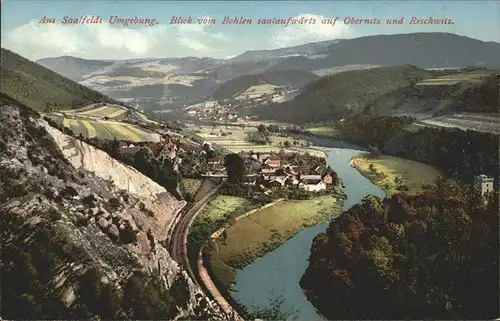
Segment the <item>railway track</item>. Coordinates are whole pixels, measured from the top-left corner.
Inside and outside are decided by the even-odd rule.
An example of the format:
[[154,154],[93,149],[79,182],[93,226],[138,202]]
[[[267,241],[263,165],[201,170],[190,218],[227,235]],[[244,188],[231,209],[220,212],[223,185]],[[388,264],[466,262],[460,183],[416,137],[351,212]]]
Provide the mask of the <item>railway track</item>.
[[174,226],[169,246],[172,258],[181,265],[182,265],[194,282],[199,285],[196,277],[191,268],[189,261],[187,250],[187,239],[190,227],[197,216],[199,215],[206,204],[216,193],[225,181],[216,186],[209,192],[194,204],[179,220],[175,227]]
[[198,283],[198,279],[192,270],[187,251],[187,238],[189,231],[191,225],[209,200],[214,196],[219,189],[224,184],[225,180],[224,178],[222,182],[217,185],[193,205],[179,220],[173,230],[169,247],[172,258],[182,266],[188,273],[191,279],[201,288],[205,288],[224,312],[228,315],[232,316],[232,319],[238,321],[243,321],[243,318],[239,316],[235,309],[232,308],[213,283],[205,268],[204,268],[200,252],[198,256],[197,264],[198,268],[197,274],[199,274],[203,287]]

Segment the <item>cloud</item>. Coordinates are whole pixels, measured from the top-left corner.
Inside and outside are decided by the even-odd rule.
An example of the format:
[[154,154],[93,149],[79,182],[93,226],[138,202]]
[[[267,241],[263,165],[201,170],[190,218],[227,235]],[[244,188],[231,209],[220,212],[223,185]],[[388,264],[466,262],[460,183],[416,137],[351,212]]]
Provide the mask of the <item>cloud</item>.
[[352,33],[352,28],[347,25],[343,24],[341,16],[333,26],[333,22],[323,24],[322,21],[329,22],[324,19],[333,19],[336,17],[328,17],[320,15],[310,14],[302,14],[292,18],[297,19],[303,18],[306,19],[314,19],[316,20],[314,24],[288,24],[287,26],[279,25],[275,26],[277,30],[270,40],[271,45],[275,48],[287,47],[306,43],[323,41],[346,37]]
[[215,55],[220,51],[221,45],[228,42],[228,38],[220,33],[210,32],[210,26],[194,24],[163,25],[132,27],[126,27],[110,24],[106,21],[100,24],[41,24],[34,20],[7,32],[2,31],[2,46],[10,49],[32,60],[44,57],[52,57],[64,55],[69,55],[91,59],[117,59],[151,57]]

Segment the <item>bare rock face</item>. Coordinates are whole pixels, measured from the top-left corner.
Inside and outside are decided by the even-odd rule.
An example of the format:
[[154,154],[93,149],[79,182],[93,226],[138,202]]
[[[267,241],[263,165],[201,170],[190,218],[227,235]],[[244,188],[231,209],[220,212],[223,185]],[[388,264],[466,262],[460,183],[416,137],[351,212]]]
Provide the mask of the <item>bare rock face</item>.
[[73,287],[71,286],[69,286],[64,292],[62,299],[63,303],[68,307],[72,305],[76,298],[75,292]]
[[117,238],[119,237],[119,231],[117,227],[115,226],[117,225],[111,224],[109,227],[108,232],[113,236]]
[[167,192],[164,188],[130,166],[125,165],[111,157],[106,153],[86,143],[69,136],[50,126],[45,122],[40,122],[53,138],[56,143],[61,149],[64,155],[73,166],[77,169],[84,169],[94,173],[99,177],[106,180],[111,180],[117,188],[127,190],[131,193],[143,197],[153,197],[157,194]]
[[[39,120],[40,116],[1,100],[0,113],[0,213],[3,229],[0,235],[6,268],[2,275],[2,280],[25,280],[22,282],[2,282],[2,302],[13,302],[20,299],[16,293],[25,293],[27,287],[36,284],[30,291],[33,307],[43,307],[48,302],[59,302],[58,308],[43,312],[43,316],[53,319],[88,319],[87,311],[96,317],[108,312],[118,318],[138,319],[127,304],[124,292],[130,289],[132,276],[140,272],[145,276],[133,280],[138,292],[147,287],[142,280],[160,278],[167,290],[176,282],[184,285],[188,295],[187,302],[175,302],[178,311],[177,315],[167,315],[164,319],[195,318],[222,320],[228,319],[175,262],[160,242],[165,239],[169,225],[176,214],[186,204],[177,200],[158,185],[136,171],[114,160],[105,153],[61,133]],[[36,309],[15,310],[15,305],[3,304],[2,316],[11,319],[41,319]],[[122,174],[132,179],[131,193],[120,191],[124,184]],[[92,300],[116,303],[107,307],[114,310],[99,311],[98,304]],[[140,211],[136,206],[138,201],[142,201],[149,212]],[[118,187],[107,182],[110,174]],[[99,299],[96,295],[106,295],[106,299]],[[151,286],[148,291],[156,291]]]
[[107,228],[109,226],[109,222],[103,217],[101,217],[98,222],[99,226],[103,229]]

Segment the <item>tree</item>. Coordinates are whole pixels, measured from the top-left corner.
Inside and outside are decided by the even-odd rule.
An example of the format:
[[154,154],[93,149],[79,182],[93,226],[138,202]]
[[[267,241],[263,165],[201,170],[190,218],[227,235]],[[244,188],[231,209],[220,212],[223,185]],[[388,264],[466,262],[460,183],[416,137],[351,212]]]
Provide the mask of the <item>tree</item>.
[[256,132],[250,132],[248,133],[247,134],[246,141],[251,142],[257,144],[264,145],[270,143],[270,140],[268,135],[264,133]]
[[369,170],[372,172],[376,172],[376,168],[374,164],[369,164]]
[[252,313],[248,316],[252,319],[257,320],[255,319],[264,320],[296,320],[298,317],[299,309],[289,309],[284,312],[283,306],[284,300],[281,296],[277,299],[272,299],[270,306],[266,308],[262,308],[254,307]]
[[272,124],[267,127],[268,132],[273,133],[278,133],[279,131],[279,127],[276,125]]
[[225,158],[225,162],[224,164],[227,170],[228,182],[234,184],[240,184],[243,180],[245,173],[245,164],[243,158],[238,154],[232,153],[234,154],[228,154]]
[[267,128],[264,124],[260,124],[258,127],[258,132],[261,133],[267,134],[268,133],[268,129]]
[[291,145],[289,141],[286,141],[283,143],[285,148],[289,148]]

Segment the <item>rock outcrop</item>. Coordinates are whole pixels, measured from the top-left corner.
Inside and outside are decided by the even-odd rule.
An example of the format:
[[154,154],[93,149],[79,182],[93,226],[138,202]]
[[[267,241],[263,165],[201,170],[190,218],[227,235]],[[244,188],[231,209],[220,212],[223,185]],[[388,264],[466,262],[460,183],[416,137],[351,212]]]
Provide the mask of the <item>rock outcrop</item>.
[[49,319],[88,319],[97,317],[112,319],[176,319],[180,318],[229,319],[203,293],[171,258],[168,252],[161,244],[166,238],[169,225],[176,213],[185,205],[169,194],[160,186],[133,169],[113,160],[105,153],[61,133],[41,121],[38,114],[2,100],[0,107],[0,212],[2,223],[1,241],[3,254],[2,263],[2,316],[8,318]]
[[94,173],[101,178],[107,180],[111,180],[116,187],[126,190],[131,193],[143,197],[154,197],[156,194],[165,193],[167,190],[135,169],[116,160],[107,153],[88,144],[63,133],[57,129],[50,126],[44,121],[39,121],[50,134],[56,143],[61,149],[64,155],[77,170],[81,168]]

